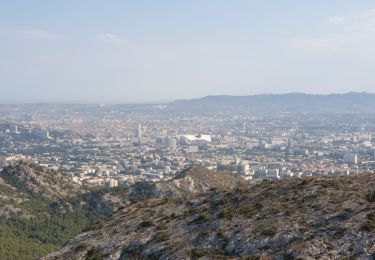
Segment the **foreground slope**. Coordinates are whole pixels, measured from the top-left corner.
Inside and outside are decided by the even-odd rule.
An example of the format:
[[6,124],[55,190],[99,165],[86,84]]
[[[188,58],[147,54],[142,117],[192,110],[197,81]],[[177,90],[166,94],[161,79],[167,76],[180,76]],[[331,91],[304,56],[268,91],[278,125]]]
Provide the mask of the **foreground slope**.
[[82,233],[73,239],[61,250],[42,259],[193,259],[203,257],[207,259],[238,259],[245,256],[259,257],[266,256],[277,259],[313,258],[318,259],[339,259],[352,256],[364,259],[370,258],[375,252],[375,175],[362,175],[331,178],[326,177],[286,180],[275,182],[266,182],[245,188],[224,191],[212,190],[207,193],[170,199],[154,199],[136,203],[119,209],[109,220],[87,232]]
[[90,190],[74,184],[69,178],[63,176],[60,172],[36,165],[22,162],[18,162],[4,168],[0,173],[0,259],[33,259],[45,255],[58,249],[70,239],[84,230],[94,226],[97,222],[107,218],[118,208],[141,200],[153,198],[164,198],[182,196],[192,193],[205,192],[213,187],[228,188],[244,184],[242,179],[230,174],[221,174],[202,169],[190,169],[183,172],[173,180],[157,183],[149,183],[143,182],[128,186],[111,189],[100,189]]

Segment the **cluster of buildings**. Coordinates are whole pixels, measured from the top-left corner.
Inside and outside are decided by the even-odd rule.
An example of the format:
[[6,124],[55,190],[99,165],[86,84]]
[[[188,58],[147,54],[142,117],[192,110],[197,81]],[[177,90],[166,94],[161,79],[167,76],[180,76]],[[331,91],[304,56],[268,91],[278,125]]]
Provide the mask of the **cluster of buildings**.
[[[48,109],[34,107],[21,107],[0,113],[0,163],[5,165],[8,160],[16,160],[22,157],[45,166],[58,170],[71,177],[72,181],[85,185],[113,187],[142,180],[157,181],[173,178],[179,171],[192,166],[199,166],[218,171],[229,171],[251,181],[307,176],[356,174],[375,171],[375,145],[371,137],[375,131],[375,115],[321,114],[262,114],[243,116],[166,114],[158,110],[146,111],[132,107],[120,108],[115,106],[103,111],[103,106],[62,106],[55,105]],[[346,120],[349,115],[352,120]]]

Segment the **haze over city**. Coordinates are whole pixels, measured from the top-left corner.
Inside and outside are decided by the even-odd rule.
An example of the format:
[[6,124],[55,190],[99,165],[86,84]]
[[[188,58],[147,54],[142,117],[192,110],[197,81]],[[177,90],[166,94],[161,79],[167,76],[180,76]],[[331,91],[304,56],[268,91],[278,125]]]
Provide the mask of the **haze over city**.
[[95,102],[128,103],[161,102],[179,99],[196,98],[208,95],[249,95],[267,93],[286,93],[295,92],[328,94],[355,91],[375,92],[373,69],[375,65],[375,7],[373,1],[322,1],[292,1],[193,1],[180,2],[172,1],[68,1],[58,2],[36,1],[1,1],[0,6],[0,102]]

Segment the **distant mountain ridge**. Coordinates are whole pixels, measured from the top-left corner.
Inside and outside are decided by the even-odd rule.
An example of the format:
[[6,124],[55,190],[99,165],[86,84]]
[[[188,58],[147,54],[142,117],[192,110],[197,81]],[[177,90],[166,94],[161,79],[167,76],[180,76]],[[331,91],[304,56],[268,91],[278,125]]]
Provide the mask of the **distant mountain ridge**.
[[243,96],[232,96],[228,95],[208,96],[197,99],[183,100],[179,100],[172,102],[168,105],[168,110],[184,110],[193,112],[196,111],[218,112],[222,111],[243,112],[327,112],[375,112],[375,94],[364,92],[351,92],[342,94],[331,94],[325,95],[296,93],[282,94],[267,94]]

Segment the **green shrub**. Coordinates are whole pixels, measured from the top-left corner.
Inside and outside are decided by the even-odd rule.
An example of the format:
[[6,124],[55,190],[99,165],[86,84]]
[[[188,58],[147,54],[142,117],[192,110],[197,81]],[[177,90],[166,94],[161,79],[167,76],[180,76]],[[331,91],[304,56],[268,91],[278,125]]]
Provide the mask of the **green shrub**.
[[75,249],[76,252],[80,252],[85,251],[87,250],[88,246],[86,243],[82,242],[83,243],[78,244],[76,248]]
[[228,242],[229,241],[229,237],[222,231],[218,231],[217,234],[218,237],[225,242]]
[[368,214],[367,217],[368,220],[375,221],[375,212],[372,212]]
[[189,209],[184,211],[184,216],[187,217],[191,216],[197,213],[197,210],[193,208],[191,208]]
[[241,207],[240,212],[243,216],[244,215],[249,218],[255,215],[258,212],[254,209],[255,208],[251,206],[247,206],[242,208]]
[[375,202],[375,191],[372,192],[368,194],[367,195],[367,200],[370,202]]
[[198,217],[195,221],[197,224],[202,224],[212,219],[212,215],[209,213],[206,212],[204,213]]
[[87,252],[86,256],[86,260],[103,260],[104,258],[102,254],[98,248],[94,247],[92,248]]
[[261,183],[262,184],[266,185],[267,184],[271,183],[271,181],[267,179],[263,179]]
[[291,216],[292,214],[293,213],[289,210],[286,210],[285,213],[286,216]]
[[258,202],[254,204],[254,208],[257,210],[261,210],[263,207],[264,206],[260,203]]
[[262,230],[261,233],[262,236],[268,236],[266,237],[273,236],[277,233],[276,232],[275,228],[266,228]]
[[163,230],[167,229],[166,225],[164,224],[159,224],[157,227],[158,230]]
[[155,225],[153,221],[151,220],[146,220],[144,221],[139,224],[140,226],[141,227],[146,228],[151,227]]
[[364,232],[365,231],[369,232],[375,229],[375,223],[373,221],[369,220],[364,224],[363,224],[361,228]]
[[211,205],[215,207],[218,206],[223,205],[228,202],[228,199],[225,197],[222,199],[211,201]]
[[156,239],[161,242],[164,241],[166,241],[170,239],[170,234],[166,232],[160,232],[156,234]]
[[251,217],[258,213],[263,207],[264,206],[260,203],[258,202],[253,205],[254,206],[249,206],[243,207],[240,211],[241,214],[246,216],[250,218]]
[[204,238],[208,237],[210,234],[208,231],[203,231],[199,233],[199,237]]
[[229,219],[229,220],[233,218],[233,214],[229,209],[225,208],[223,208],[219,215],[221,219],[222,218]]
[[207,253],[207,252],[203,250],[198,248],[195,248],[191,250],[191,256],[193,259],[197,259],[206,255]]
[[82,231],[85,232],[95,230],[97,230],[103,227],[103,224],[100,222],[94,222],[96,223],[92,223],[86,226]]

